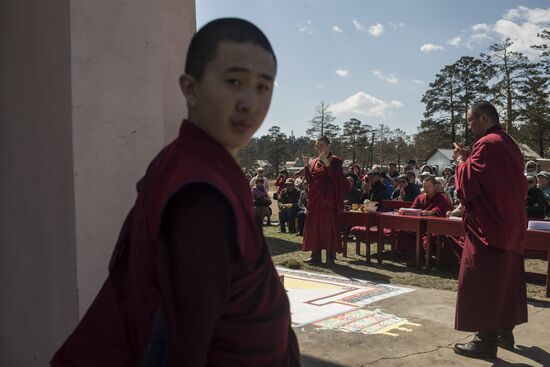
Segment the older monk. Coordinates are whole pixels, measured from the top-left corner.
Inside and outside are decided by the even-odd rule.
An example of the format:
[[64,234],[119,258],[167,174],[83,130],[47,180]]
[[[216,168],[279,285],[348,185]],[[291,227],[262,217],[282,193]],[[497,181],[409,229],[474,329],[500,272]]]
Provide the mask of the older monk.
[[478,332],[471,342],[456,344],[454,348],[456,353],[469,357],[484,359],[496,359],[498,346],[513,350],[515,340],[512,331],[515,325],[527,322],[527,308],[523,250],[527,219],[525,209],[525,197],[527,193],[527,184],[523,171],[523,157],[516,143],[500,126],[498,112],[491,103],[483,101],[473,105],[468,114],[469,127],[478,139],[471,151],[455,143],[454,157],[458,163],[456,174],[456,193],[464,210],[463,223],[466,234],[460,268],[456,310],[455,329],[462,331]]

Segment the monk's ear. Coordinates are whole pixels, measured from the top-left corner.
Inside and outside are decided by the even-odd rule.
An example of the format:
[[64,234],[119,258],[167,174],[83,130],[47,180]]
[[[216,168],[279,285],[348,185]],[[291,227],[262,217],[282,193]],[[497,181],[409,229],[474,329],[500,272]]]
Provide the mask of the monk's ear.
[[184,75],[180,76],[179,82],[180,88],[186,99],[189,106],[192,107],[196,106],[198,97],[197,93],[197,89],[198,83],[194,77],[185,73]]
[[491,123],[491,122],[488,115],[484,113],[481,113],[479,117],[483,125],[487,125]]

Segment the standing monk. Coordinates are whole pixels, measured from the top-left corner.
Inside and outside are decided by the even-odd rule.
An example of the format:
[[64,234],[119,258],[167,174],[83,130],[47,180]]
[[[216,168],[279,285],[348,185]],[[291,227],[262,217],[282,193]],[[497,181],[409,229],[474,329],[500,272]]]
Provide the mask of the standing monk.
[[342,248],[341,243],[341,230],[340,225],[344,207],[345,195],[349,186],[342,169],[343,161],[330,152],[330,140],[324,136],[316,141],[315,147],[320,157],[314,159],[310,165],[308,159],[304,156],[305,179],[309,186],[307,198],[308,206],[304,232],[303,251],[312,251],[311,258],[305,261],[312,263],[321,263],[321,249],[326,249],[326,260],[328,264],[334,264],[336,252],[340,252]]
[[525,208],[525,197],[527,193],[527,183],[523,173],[523,157],[516,143],[500,126],[498,113],[492,104],[484,101],[474,104],[468,114],[469,127],[478,139],[471,152],[456,144],[454,154],[457,161],[456,182],[457,195],[463,208],[463,224],[466,234],[460,269],[456,310],[455,329],[462,331],[478,332],[473,340],[467,343],[454,345],[455,352],[469,357],[487,359],[496,358],[498,346],[508,349],[514,349],[514,339],[512,331],[515,325],[527,322],[527,306],[523,251],[527,220]]
[[[76,329],[54,356],[52,365],[57,367],[242,366],[299,366],[298,344],[290,325],[289,302],[274,266],[259,225],[254,218],[250,186],[234,157],[261,125],[270,104],[276,69],[275,55],[267,38],[255,25],[241,19],[230,18],[216,20],[206,25],[194,35],[188,51],[185,73],[179,81],[187,102],[189,116],[183,121],[178,138],[163,149],[150,165],[144,177],[137,183],[138,196],[124,223],[110,263],[109,275],[99,294]],[[203,231],[215,225],[205,240]]]

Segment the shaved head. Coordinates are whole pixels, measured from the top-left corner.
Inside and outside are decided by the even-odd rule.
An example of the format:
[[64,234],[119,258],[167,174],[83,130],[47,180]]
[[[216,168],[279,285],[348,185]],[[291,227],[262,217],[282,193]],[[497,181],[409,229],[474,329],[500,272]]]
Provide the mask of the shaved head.
[[210,22],[205,25],[193,36],[188,50],[185,68],[185,73],[192,76],[199,82],[204,72],[205,65],[215,59],[218,46],[221,42],[250,43],[259,46],[271,54],[276,64],[276,58],[270,42],[262,31],[253,24],[245,20],[237,18],[221,18]]

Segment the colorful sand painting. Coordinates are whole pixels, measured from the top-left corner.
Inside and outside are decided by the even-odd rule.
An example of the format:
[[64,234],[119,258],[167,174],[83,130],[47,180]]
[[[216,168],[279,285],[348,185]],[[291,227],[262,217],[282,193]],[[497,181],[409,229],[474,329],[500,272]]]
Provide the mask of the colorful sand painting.
[[368,334],[379,334],[398,335],[389,331],[396,329],[403,331],[410,331],[404,325],[417,325],[410,323],[405,319],[376,310],[367,310],[363,306],[391,297],[413,291],[413,289],[377,283],[322,274],[278,268],[278,273],[284,276],[284,284],[290,300],[293,326],[297,327],[311,324],[320,328]]

